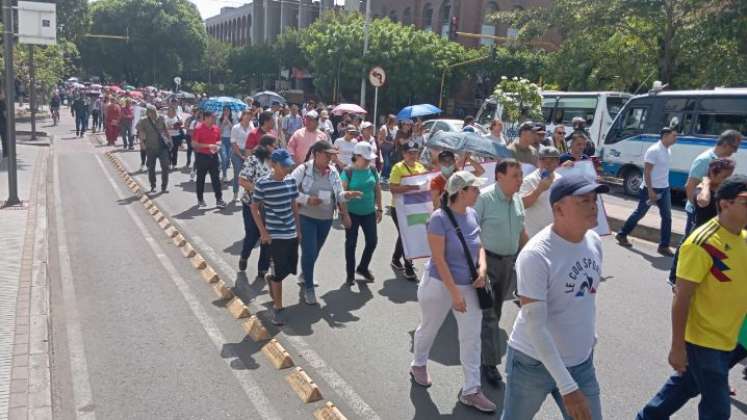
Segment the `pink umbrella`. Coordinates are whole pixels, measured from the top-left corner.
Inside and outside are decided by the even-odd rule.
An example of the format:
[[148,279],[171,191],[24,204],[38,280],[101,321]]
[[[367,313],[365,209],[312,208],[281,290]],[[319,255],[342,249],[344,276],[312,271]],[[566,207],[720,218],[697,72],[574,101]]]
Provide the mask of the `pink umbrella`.
[[367,111],[361,107],[355,104],[340,104],[333,109],[332,112],[335,115],[342,115],[347,113],[358,114],[367,114]]
[[133,98],[135,98],[142,99],[144,96],[142,92],[138,91],[131,91],[127,93],[127,95]]

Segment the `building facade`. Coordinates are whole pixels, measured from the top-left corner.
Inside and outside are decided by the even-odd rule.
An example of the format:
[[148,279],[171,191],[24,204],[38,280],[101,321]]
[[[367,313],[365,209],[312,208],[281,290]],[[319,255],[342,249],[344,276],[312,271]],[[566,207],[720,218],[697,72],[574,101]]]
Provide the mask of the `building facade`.
[[[551,5],[551,0],[373,0],[372,7],[372,16],[377,17],[388,17],[392,20],[407,25],[414,25],[418,27],[447,37],[452,20],[456,21],[457,31],[476,34],[491,35],[510,38],[515,37],[516,33],[514,29],[504,25],[496,25],[489,21],[488,17],[498,11],[506,11]],[[493,45],[496,41],[492,39],[485,39],[457,37],[456,41],[468,47],[477,47],[481,45]],[[552,42],[553,38],[546,40]]]
[[235,46],[256,45],[273,41],[288,28],[304,28],[308,26],[324,11],[333,8],[333,0],[325,0],[313,2],[309,0],[254,0],[238,7],[222,7],[220,14],[209,18],[205,20],[206,29],[209,35]]

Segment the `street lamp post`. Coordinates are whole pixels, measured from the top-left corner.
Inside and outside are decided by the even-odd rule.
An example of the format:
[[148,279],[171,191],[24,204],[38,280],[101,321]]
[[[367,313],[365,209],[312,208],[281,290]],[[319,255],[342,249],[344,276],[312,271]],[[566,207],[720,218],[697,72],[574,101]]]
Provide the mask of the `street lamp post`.
[[[366,0],[366,12],[364,26],[364,41],[363,56],[363,60],[365,60],[367,54],[369,41],[369,29],[371,10],[371,0]],[[363,108],[365,108],[366,100],[366,75],[364,70],[361,82],[360,105]]]
[[4,35],[5,93],[6,109],[6,131],[5,135],[7,140],[8,154],[8,172],[9,194],[4,206],[20,205],[18,194],[16,152],[15,131],[15,102],[13,56],[13,44],[14,42],[12,10],[11,0],[4,0],[2,5],[3,11]]

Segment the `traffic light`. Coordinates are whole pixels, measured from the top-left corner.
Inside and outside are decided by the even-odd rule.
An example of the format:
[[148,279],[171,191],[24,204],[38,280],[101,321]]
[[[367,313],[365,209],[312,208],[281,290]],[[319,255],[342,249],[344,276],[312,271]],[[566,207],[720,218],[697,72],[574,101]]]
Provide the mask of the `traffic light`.
[[457,33],[459,24],[459,20],[458,16],[452,16],[450,21],[449,32],[449,40],[454,41],[455,41],[457,37]]

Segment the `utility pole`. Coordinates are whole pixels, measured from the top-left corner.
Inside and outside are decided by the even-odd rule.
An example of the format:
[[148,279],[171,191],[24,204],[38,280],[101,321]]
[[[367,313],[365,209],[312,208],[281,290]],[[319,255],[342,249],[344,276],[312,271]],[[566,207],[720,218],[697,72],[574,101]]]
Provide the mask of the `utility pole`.
[[30,102],[31,124],[31,136],[30,140],[34,141],[36,139],[36,92],[35,67],[34,54],[35,48],[33,44],[28,44],[29,52],[29,59],[30,81]]
[[6,124],[6,131],[5,135],[7,140],[8,154],[8,172],[9,194],[8,198],[5,203],[5,206],[10,206],[17,205],[21,203],[18,197],[17,172],[15,130],[15,95],[13,59],[14,27],[12,15],[13,12],[12,7],[11,0],[2,0],[4,32],[4,54],[5,78]]
[[[364,26],[364,40],[363,59],[365,60],[366,55],[367,55],[369,39],[369,28],[371,12],[371,4],[372,0],[366,0],[366,12]],[[366,99],[366,80],[365,67],[363,73],[361,80],[360,106],[365,109]],[[374,124],[376,123],[374,120]]]

